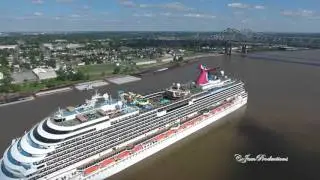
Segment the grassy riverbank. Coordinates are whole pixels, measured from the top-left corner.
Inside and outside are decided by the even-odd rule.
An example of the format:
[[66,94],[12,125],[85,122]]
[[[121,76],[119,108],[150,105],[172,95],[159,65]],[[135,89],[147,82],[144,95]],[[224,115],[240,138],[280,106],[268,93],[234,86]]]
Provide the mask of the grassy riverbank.
[[62,87],[71,86],[75,84],[88,81],[105,79],[106,77],[110,77],[116,75],[122,75],[137,74],[141,72],[146,71],[149,69],[159,68],[185,64],[202,57],[211,56],[217,56],[217,54],[194,54],[191,56],[184,57],[184,61],[176,63],[177,62],[158,62],[153,64],[139,65],[140,66],[129,64],[123,64],[118,66],[119,70],[115,75],[114,71],[117,66],[114,64],[100,64],[81,66],[76,69],[81,72],[84,76],[83,80],[78,80],[74,81],[70,80],[62,80],[58,78],[39,82],[26,82],[22,84],[12,84],[14,91],[13,93],[30,93],[30,94],[38,92],[42,90],[46,90],[58,88]]

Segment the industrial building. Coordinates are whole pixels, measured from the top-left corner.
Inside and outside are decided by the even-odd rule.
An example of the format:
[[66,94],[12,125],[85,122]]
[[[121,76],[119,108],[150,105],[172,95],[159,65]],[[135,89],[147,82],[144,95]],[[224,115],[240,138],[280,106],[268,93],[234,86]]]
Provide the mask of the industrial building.
[[32,70],[33,72],[38,78],[40,80],[52,79],[57,77],[57,75],[54,69],[52,68],[36,68]]

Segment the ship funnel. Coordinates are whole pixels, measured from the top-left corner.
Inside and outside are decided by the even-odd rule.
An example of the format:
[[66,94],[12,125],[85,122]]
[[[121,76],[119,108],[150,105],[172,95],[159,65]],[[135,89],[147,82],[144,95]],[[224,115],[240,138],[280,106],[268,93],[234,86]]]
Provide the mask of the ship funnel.
[[208,76],[207,69],[201,64],[199,65],[200,73],[198,77],[196,83],[197,81],[197,85],[200,85],[208,83]]

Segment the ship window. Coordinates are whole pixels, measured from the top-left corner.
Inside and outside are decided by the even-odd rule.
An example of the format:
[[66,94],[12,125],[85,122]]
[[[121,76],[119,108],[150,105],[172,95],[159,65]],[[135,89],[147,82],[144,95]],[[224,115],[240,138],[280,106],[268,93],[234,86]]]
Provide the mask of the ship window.
[[7,156],[10,162],[18,166],[22,166],[26,169],[30,169],[30,166],[22,163],[14,159],[11,153],[11,148],[10,148],[7,153]]
[[32,154],[29,153],[23,150],[23,148],[21,146],[21,141],[20,139],[17,145],[18,151],[23,155],[28,157],[32,157]]
[[11,178],[19,178],[17,177],[6,169],[4,166],[3,161],[1,164],[1,169],[3,173],[7,176]]
[[70,132],[68,131],[61,131],[50,128],[47,124],[47,122],[44,122],[43,125],[43,129],[48,132],[54,134],[66,134]]
[[[71,136],[67,138],[66,139],[66,140],[71,139],[78,136],[82,135],[95,130],[96,129],[92,129],[87,131]],[[72,141],[74,141],[73,139]],[[86,134],[86,136],[87,136],[87,135]],[[89,135],[88,134],[88,136],[89,136]]]
[[44,167],[46,165],[42,165],[38,167],[36,168],[39,169],[40,169]]
[[30,132],[29,131],[27,140],[31,146],[39,149],[45,149],[47,148],[43,147],[40,145],[34,142],[31,138]]
[[19,166],[22,164],[16,160],[12,157],[11,150],[11,148],[10,148],[7,153],[8,160],[13,164]]
[[56,140],[58,139],[48,139],[41,136],[37,131],[37,129],[34,129],[33,132],[34,137],[39,141],[41,142],[48,143],[56,143],[61,141],[61,139]]

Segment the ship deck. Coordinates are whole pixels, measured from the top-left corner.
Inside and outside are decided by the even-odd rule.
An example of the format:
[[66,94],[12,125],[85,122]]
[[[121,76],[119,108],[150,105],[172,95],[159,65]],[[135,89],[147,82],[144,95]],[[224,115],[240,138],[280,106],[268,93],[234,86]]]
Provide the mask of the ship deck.
[[81,114],[82,116],[86,118],[87,119],[83,122],[80,120],[76,118],[70,120],[59,122],[52,120],[53,123],[60,126],[72,126],[79,125],[85,122],[88,122],[93,121],[100,118],[104,117],[107,119],[105,120],[110,119],[124,115],[138,110],[137,108],[128,106],[120,111],[114,111],[109,114],[106,111],[104,116],[103,114],[99,112],[99,109],[93,109]]
[[[191,84],[184,85],[185,90],[190,90],[190,95],[174,99],[168,99],[165,97],[163,92],[159,92],[152,94],[143,96],[149,100],[151,109],[146,109],[141,107],[137,105],[133,105],[127,104],[126,108],[119,110],[121,111],[107,112],[103,112],[107,114],[102,114],[99,108],[107,104],[107,102],[98,103],[90,109],[85,110],[77,107],[70,111],[66,110],[63,110],[63,116],[75,115],[79,115],[84,119],[83,121],[77,117],[73,119],[61,122],[57,122],[51,119],[54,124],[61,126],[72,126],[79,125],[83,123],[95,120],[104,117],[107,119],[111,119],[139,110],[141,113],[146,112],[151,110],[169,106],[169,105],[179,101],[182,101],[191,97],[197,97],[202,96],[204,92],[200,87],[192,86]],[[222,86],[227,87],[233,85],[236,81],[232,81]],[[222,87],[215,87],[210,89],[210,91],[220,90]],[[112,100],[113,101],[108,103],[116,103],[118,100]]]

